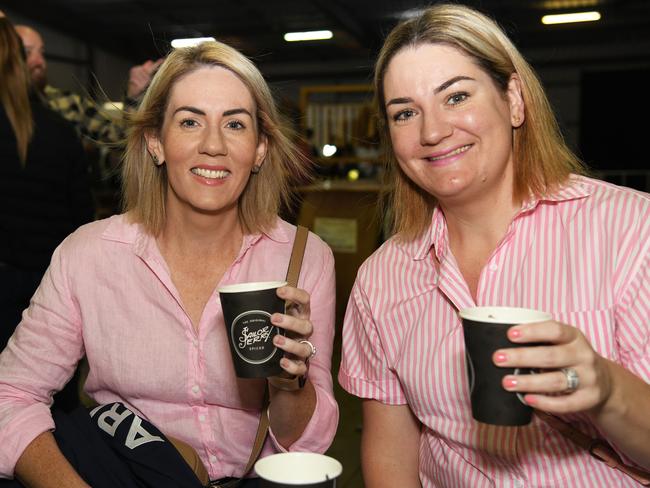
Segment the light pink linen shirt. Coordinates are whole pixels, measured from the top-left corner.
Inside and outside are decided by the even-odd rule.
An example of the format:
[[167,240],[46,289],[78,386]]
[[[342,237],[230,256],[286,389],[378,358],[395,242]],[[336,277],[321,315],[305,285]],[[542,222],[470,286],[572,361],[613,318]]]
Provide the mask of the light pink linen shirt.
[[[575,487],[636,486],[635,482],[586,454],[537,418],[526,427],[499,427],[478,423],[472,419],[464,356],[464,339],[458,309],[478,305],[496,305],[524,307],[549,311],[556,320],[579,327],[598,353],[623,365],[648,383],[650,379],[650,196],[587,178],[574,177],[571,183],[551,196],[525,203],[481,272],[475,304],[449,247],[446,222],[442,211],[435,210],[430,230],[417,240],[406,243],[390,240],[361,267],[349,303],[343,330],[343,356],[339,377],[340,384],[352,394],[393,405],[408,404],[421,423],[419,473],[424,487],[512,487],[567,486]],[[598,434],[584,415],[572,415],[567,417],[586,433]]]
[[[50,266],[23,319],[0,359],[0,477],[12,477],[15,463],[27,445],[40,433],[55,428],[48,408],[52,392],[61,388],[70,378],[79,359],[86,353],[90,370],[85,389],[99,404],[121,401],[168,434],[190,443],[199,453],[213,479],[228,476],[240,476],[249,457],[258,422],[265,380],[240,380],[235,377],[219,298],[216,289],[207,304],[196,333],[182,305],[168,268],[153,238],[138,225],[128,224],[125,216],[117,216],[81,227],[61,244],[54,254]],[[310,233],[298,286],[311,294],[312,341],[319,353],[310,361],[309,377],[315,388],[317,400],[315,412],[302,435],[289,450],[324,452],[333,440],[338,420],[338,408],[333,395],[330,369],[333,335],[335,295],[333,257],[329,248],[316,235]],[[285,278],[296,228],[280,219],[269,233],[245,236],[239,255],[223,276],[220,285],[252,281],[273,281]],[[283,450],[271,434],[263,450],[263,456]]]

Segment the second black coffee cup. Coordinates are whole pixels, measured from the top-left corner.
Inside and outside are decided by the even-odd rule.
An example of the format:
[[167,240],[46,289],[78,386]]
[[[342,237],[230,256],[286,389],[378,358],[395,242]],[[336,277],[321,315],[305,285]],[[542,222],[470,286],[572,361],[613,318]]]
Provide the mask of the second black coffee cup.
[[532,415],[532,408],[524,402],[522,396],[516,393],[507,391],[502,387],[502,379],[505,375],[530,373],[530,369],[507,368],[497,367],[491,358],[497,349],[520,347],[529,347],[540,344],[513,344],[507,337],[507,330],[513,325],[546,321],[552,319],[550,314],[531,309],[507,307],[474,307],[461,310],[459,314],[462,319],[466,352],[466,361],[473,418],[477,421],[489,424],[508,426],[526,425],[530,422]]

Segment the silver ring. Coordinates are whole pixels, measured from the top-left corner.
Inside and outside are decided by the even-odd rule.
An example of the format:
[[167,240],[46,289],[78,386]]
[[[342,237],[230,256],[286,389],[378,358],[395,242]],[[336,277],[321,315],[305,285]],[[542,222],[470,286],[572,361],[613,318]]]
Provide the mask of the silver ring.
[[310,341],[306,340],[302,339],[304,340],[300,340],[299,343],[308,345],[310,348],[310,354],[307,360],[309,360],[315,356],[317,352],[317,350],[316,348]]
[[565,376],[567,384],[567,386],[563,393],[572,393],[578,389],[579,385],[579,376],[574,368],[562,368],[561,371]]

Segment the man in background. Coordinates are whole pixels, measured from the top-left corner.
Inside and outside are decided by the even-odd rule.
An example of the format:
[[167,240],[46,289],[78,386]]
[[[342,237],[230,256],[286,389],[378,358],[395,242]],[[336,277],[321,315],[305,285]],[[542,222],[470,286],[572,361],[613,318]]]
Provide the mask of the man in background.
[[[26,51],[27,63],[33,85],[45,100],[50,108],[60,114],[67,120],[72,122],[79,134],[93,141],[113,143],[121,141],[124,137],[124,118],[114,118],[103,112],[95,101],[79,94],[61,90],[51,86],[47,82],[47,66],[45,58],[45,46],[42,38],[38,31],[28,25],[16,25],[15,28],[22,40]],[[136,106],[139,98],[148,85],[155,71],[161,63],[162,59],[155,61],[149,60],[142,64],[131,68],[124,101],[125,109]]]

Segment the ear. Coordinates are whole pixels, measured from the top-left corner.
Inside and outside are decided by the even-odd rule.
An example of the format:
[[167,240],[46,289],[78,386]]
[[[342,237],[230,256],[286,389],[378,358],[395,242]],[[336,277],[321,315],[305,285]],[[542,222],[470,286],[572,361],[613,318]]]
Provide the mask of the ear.
[[160,164],[165,161],[164,148],[161,140],[156,132],[148,132],[144,135],[148,151],[152,157],[156,156]]
[[260,134],[256,151],[256,155],[254,165],[261,166],[264,162],[267,151],[268,137],[264,134]]
[[521,81],[517,73],[513,73],[510,78],[506,94],[509,105],[510,113],[511,123],[514,128],[517,128],[524,124],[525,116],[525,105],[522,92]]

